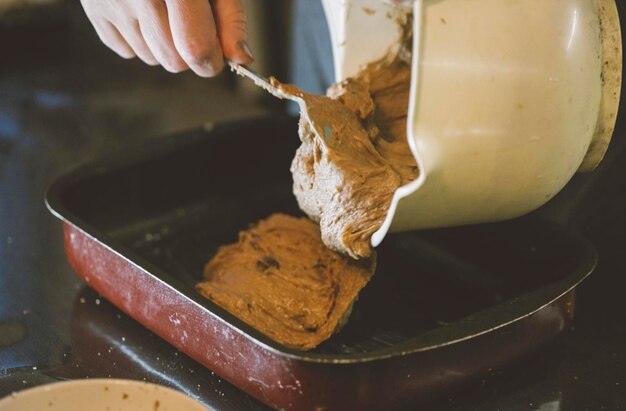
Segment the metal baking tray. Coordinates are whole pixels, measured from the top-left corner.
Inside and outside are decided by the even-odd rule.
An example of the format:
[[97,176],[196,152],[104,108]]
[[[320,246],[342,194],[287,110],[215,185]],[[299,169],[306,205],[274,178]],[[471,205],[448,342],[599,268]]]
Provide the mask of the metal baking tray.
[[51,211],[63,221],[66,249],[71,266],[93,288],[147,328],[244,391],[275,408],[290,410],[335,410],[388,409],[418,403],[454,385],[503,366],[534,351],[567,329],[573,318],[576,286],[591,273],[596,263],[596,251],[587,241],[553,223],[531,216],[504,223],[390,235],[379,249],[378,271],[357,302],[347,327],[311,352],[299,352],[282,347],[195,292],[194,286],[202,277],[202,268],[221,245],[236,241],[238,231],[276,211],[300,215],[291,191],[290,161],[298,144],[296,119],[278,117],[219,124],[161,139],[160,143],[80,168],[58,179],[50,188],[46,200]]

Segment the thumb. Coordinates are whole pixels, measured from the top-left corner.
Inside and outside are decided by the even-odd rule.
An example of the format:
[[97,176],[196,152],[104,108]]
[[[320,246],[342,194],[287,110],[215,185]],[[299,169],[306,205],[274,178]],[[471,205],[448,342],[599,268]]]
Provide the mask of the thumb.
[[226,59],[237,63],[246,65],[251,63],[254,59],[247,42],[247,22],[243,4],[243,0],[212,0],[213,10],[218,32],[224,55]]

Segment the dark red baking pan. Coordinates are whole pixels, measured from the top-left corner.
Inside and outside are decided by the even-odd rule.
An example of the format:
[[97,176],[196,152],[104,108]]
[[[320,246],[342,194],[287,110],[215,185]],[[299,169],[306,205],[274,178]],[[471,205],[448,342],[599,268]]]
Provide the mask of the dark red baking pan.
[[56,180],[46,196],[50,210],[64,221],[66,252],[73,268],[93,288],[147,328],[244,391],[275,408],[289,410],[376,410],[410,406],[468,379],[473,378],[526,356],[569,328],[574,313],[575,287],[594,270],[597,254],[588,242],[559,226],[532,216],[504,223],[390,235],[379,249],[379,267],[372,281],[361,294],[347,327],[311,352],[299,352],[282,347],[196,293],[194,286],[202,277],[202,268],[221,245],[236,241],[238,231],[274,212],[299,213],[291,192],[290,162],[298,143],[296,120],[283,118],[266,118],[218,125],[165,138],[159,144],[81,168]]

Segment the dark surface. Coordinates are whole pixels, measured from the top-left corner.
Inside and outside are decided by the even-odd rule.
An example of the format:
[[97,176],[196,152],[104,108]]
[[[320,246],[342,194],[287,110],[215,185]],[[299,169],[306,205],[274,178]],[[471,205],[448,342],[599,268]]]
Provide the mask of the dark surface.
[[[72,378],[108,376],[150,380],[171,385],[191,394],[202,392],[217,410],[260,410],[265,408],[135,323],[82,284],[69,267],[64,253],[61,224],[45,210],[43,200],[46,188],[55,176],[93,158],[142,144],[149,147],[153,139],[180,129],[198,126],[208,120],[232,119],[261,111],[235,98],[220,80],[199,80],[190,75],[172,76],[134,62],[122,61],[96,43],[90,30],[70,27],[67,39],[55,45],[70,58],[62,63],[42,58],[36,63],[11,60],[10,68],[3,62],[0,77],[0,345],[0,395],[54,380],[49,372],[69,363],[75,369]],[[490,376],[443,395],[425,410],[610,410],[626,408],[626,301],[624,295],[626,263],[626,130],[622,115],[607,159],[595,173],[577,177],[542,213],[577,228],[598,247],[600,258],[598,269],[582,286],[578,295],[578,311],[573,328],[547,349],[510,368],[492,371]],[[71,326],[76,320],[105,342],[96,346],[91,339],[71,345]],[[626,11],[626,5],[618,1],[620,11]]]

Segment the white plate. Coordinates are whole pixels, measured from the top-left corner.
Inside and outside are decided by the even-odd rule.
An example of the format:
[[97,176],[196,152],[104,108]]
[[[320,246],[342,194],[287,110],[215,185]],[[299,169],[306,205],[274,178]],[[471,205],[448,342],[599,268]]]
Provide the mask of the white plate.
[[178,391],[158,385],[135,381],[114,379],[88,379],[54,383],[36,387],[13,394],[0,400],[0,411],[24,411],[28,410],[67,411],[175,411],[179,410],[192,411],[207,411],[205,407],[191,398]]

